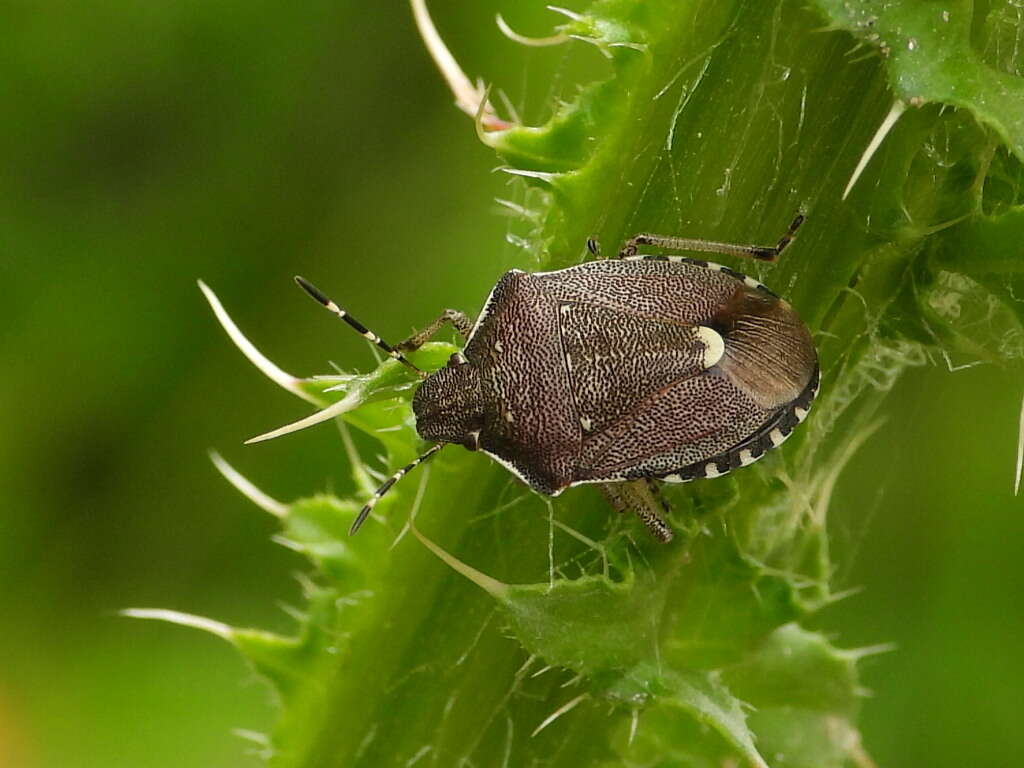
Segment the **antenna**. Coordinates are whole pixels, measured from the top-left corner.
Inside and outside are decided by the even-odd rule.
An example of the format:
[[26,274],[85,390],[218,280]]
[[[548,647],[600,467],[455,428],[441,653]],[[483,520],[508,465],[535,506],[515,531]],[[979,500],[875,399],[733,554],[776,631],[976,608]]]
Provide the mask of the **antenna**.
[[425,461],[444,447],[445,443],[440,443],[433,446],[422,455],[398,471],[381,485],[360,511],[349,531],[349,535],[355,535],[380,499],[390,490],[392,486],[414,468]]
[[342,309],[334,302],[301,276],[295,276],[295,282],[315,300],[344,321],[364,337],[386,352],[391,357],[416,372],[420,378],[426,378],[428,374],[412,363],[395,348],[385,342],[378,336],[369,330],[361,323]]

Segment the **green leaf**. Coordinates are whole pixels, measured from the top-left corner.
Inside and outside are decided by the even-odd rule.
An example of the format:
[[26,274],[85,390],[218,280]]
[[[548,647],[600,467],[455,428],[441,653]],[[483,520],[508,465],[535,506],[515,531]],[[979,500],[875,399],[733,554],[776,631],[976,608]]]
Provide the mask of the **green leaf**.
[[770,635],[745,660],[723,671],[723,679],[736,694],[753,706],[748,723],[756,734],[758,747],[776,764],[801,768],[843,768],[851,763],[864,764],[864,755],[854,721],[864,695],[859,683],[857,664],[860,658],[890,649],[883,647],[849,651],[838,650],[821,634],[808,631],[796,625],[786,625]]
[[748,725],[745,705],[728,691],[715,672],[697,672],[667,673],[645,665],[633,671],[608,692],[609,698],[637,706],[638,701],[645,704],[630,732],[617,746],[627,765],[720,765],[728,758],[740,757],[750,768],[766,768],[767,764],[755,746],[755,737]]
[[1002,71],[986,63],[972,43],[971,30],[975,22],[973,4],[967,0],[944,0],[940,2],[892,2],[888,0],[861,0],[854,2],[839,0],[815,0],[818,5],[835,26],[851,32],[862,42],[877,48],[885,60],[890,84],[899,99],[915,106],[932,102],[968,109],[982,122],[992,127],[1020,159],[1024,159],[1024,81],[1015,74]]
[[525,648],[548,663],[590,675],[630,667],[642,661],[651,661],[657,657],[661,618],[667,585],[656,581],[649,568],[638,567],[626,572],[624,580],[616,583],[601,575],[570,579],[558,579],[552,584],[513,585],[509,587],[502,600],[517,636]]

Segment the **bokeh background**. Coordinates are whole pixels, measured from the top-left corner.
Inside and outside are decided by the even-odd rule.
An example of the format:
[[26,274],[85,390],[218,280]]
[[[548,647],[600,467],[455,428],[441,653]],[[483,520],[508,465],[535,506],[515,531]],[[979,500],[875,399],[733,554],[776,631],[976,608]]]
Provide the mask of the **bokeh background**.
[[[240,497],[214,472],[206,453],[214,447],[270,494],[285,499],[347,484],[348,470],[330,426],[247,448],[242,440],[305,414],[304,406],[259,376],[228,342],[197,291],[196,278],[207,280],[248,335],[282,367],[299,375],[328,372],[330,360],[366,368],[373,362],[365,344],[321,312],[290,283],[296,272],[320,283],[387,339],[399,339],[447,305],[476,311],[493,281],[517,255],[493,198],[509,194],[492,152],[476,141],[470,122],[455,109],[420,44],[405,2],[160,0],[88,4],[15,0],[0,8],[0,298],[0,628],[0,766],[16,768],[119,766],[258,766],[258,760],[234,729],[267,730],[274,715],[269,692],[227,645],[196,631],[117,617],[125,606],[159,606],[286,632],[303,560],[272,541],[275,522]],[[1024,675],[1024,503],[1011,494],[1017,423],[1024,380],[988,365],[952,373],[938,365],[913,370],[895,387],[884,426],[851,464],[833,502],[838,587],[862,590],[823,613],[818,622],[849,646],[894,642],[897,649],[868,663],[865,680],[873,691],[861,718],[866,746],[881,766],[1020,765],[1019,698]],[[527,50],[502,38],[493,25],[496,10],[524,33],[545,34],[556,18],[538,2],[432,0],[434,17],[469,73],[503,85],[528,121],[542,120],[554,95],[601,66],[600,58],[578,48]]]

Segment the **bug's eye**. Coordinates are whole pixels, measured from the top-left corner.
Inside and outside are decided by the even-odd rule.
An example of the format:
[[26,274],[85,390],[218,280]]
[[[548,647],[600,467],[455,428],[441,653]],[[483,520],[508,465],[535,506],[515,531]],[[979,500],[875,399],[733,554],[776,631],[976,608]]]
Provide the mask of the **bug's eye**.
[[462,442],[462,445],[467,449],[471,451],[476,451],[479,447],[479,441],[480,433],[477,429],[477,431],[468,432]]
[[456,352],[451,355],[447,363],[448,367],[457,367],[468,364],[464,356],[460,353]]

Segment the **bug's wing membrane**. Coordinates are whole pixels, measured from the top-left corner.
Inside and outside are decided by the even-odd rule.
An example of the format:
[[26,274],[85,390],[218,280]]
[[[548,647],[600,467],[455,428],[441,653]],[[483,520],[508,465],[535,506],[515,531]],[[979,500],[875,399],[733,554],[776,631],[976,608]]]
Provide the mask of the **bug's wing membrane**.
[[570,388],[584,436],[603,431],[637,409],[653,394],[678,382],[700,374],[705,370],[709,352],[704,329],[689,325],[660,322],[638,317],[634,314],[591,303],[563,303],[558,311],[563,358],[572,383]]
[[774,414],[758,405],[725,377],[711,373],[678,382],[651,395],[634,410],[633,414],[585,440],[580,454],[577,475],[579,481],[622,479],[670,474],[726,452],[750,436],[756,434]]

